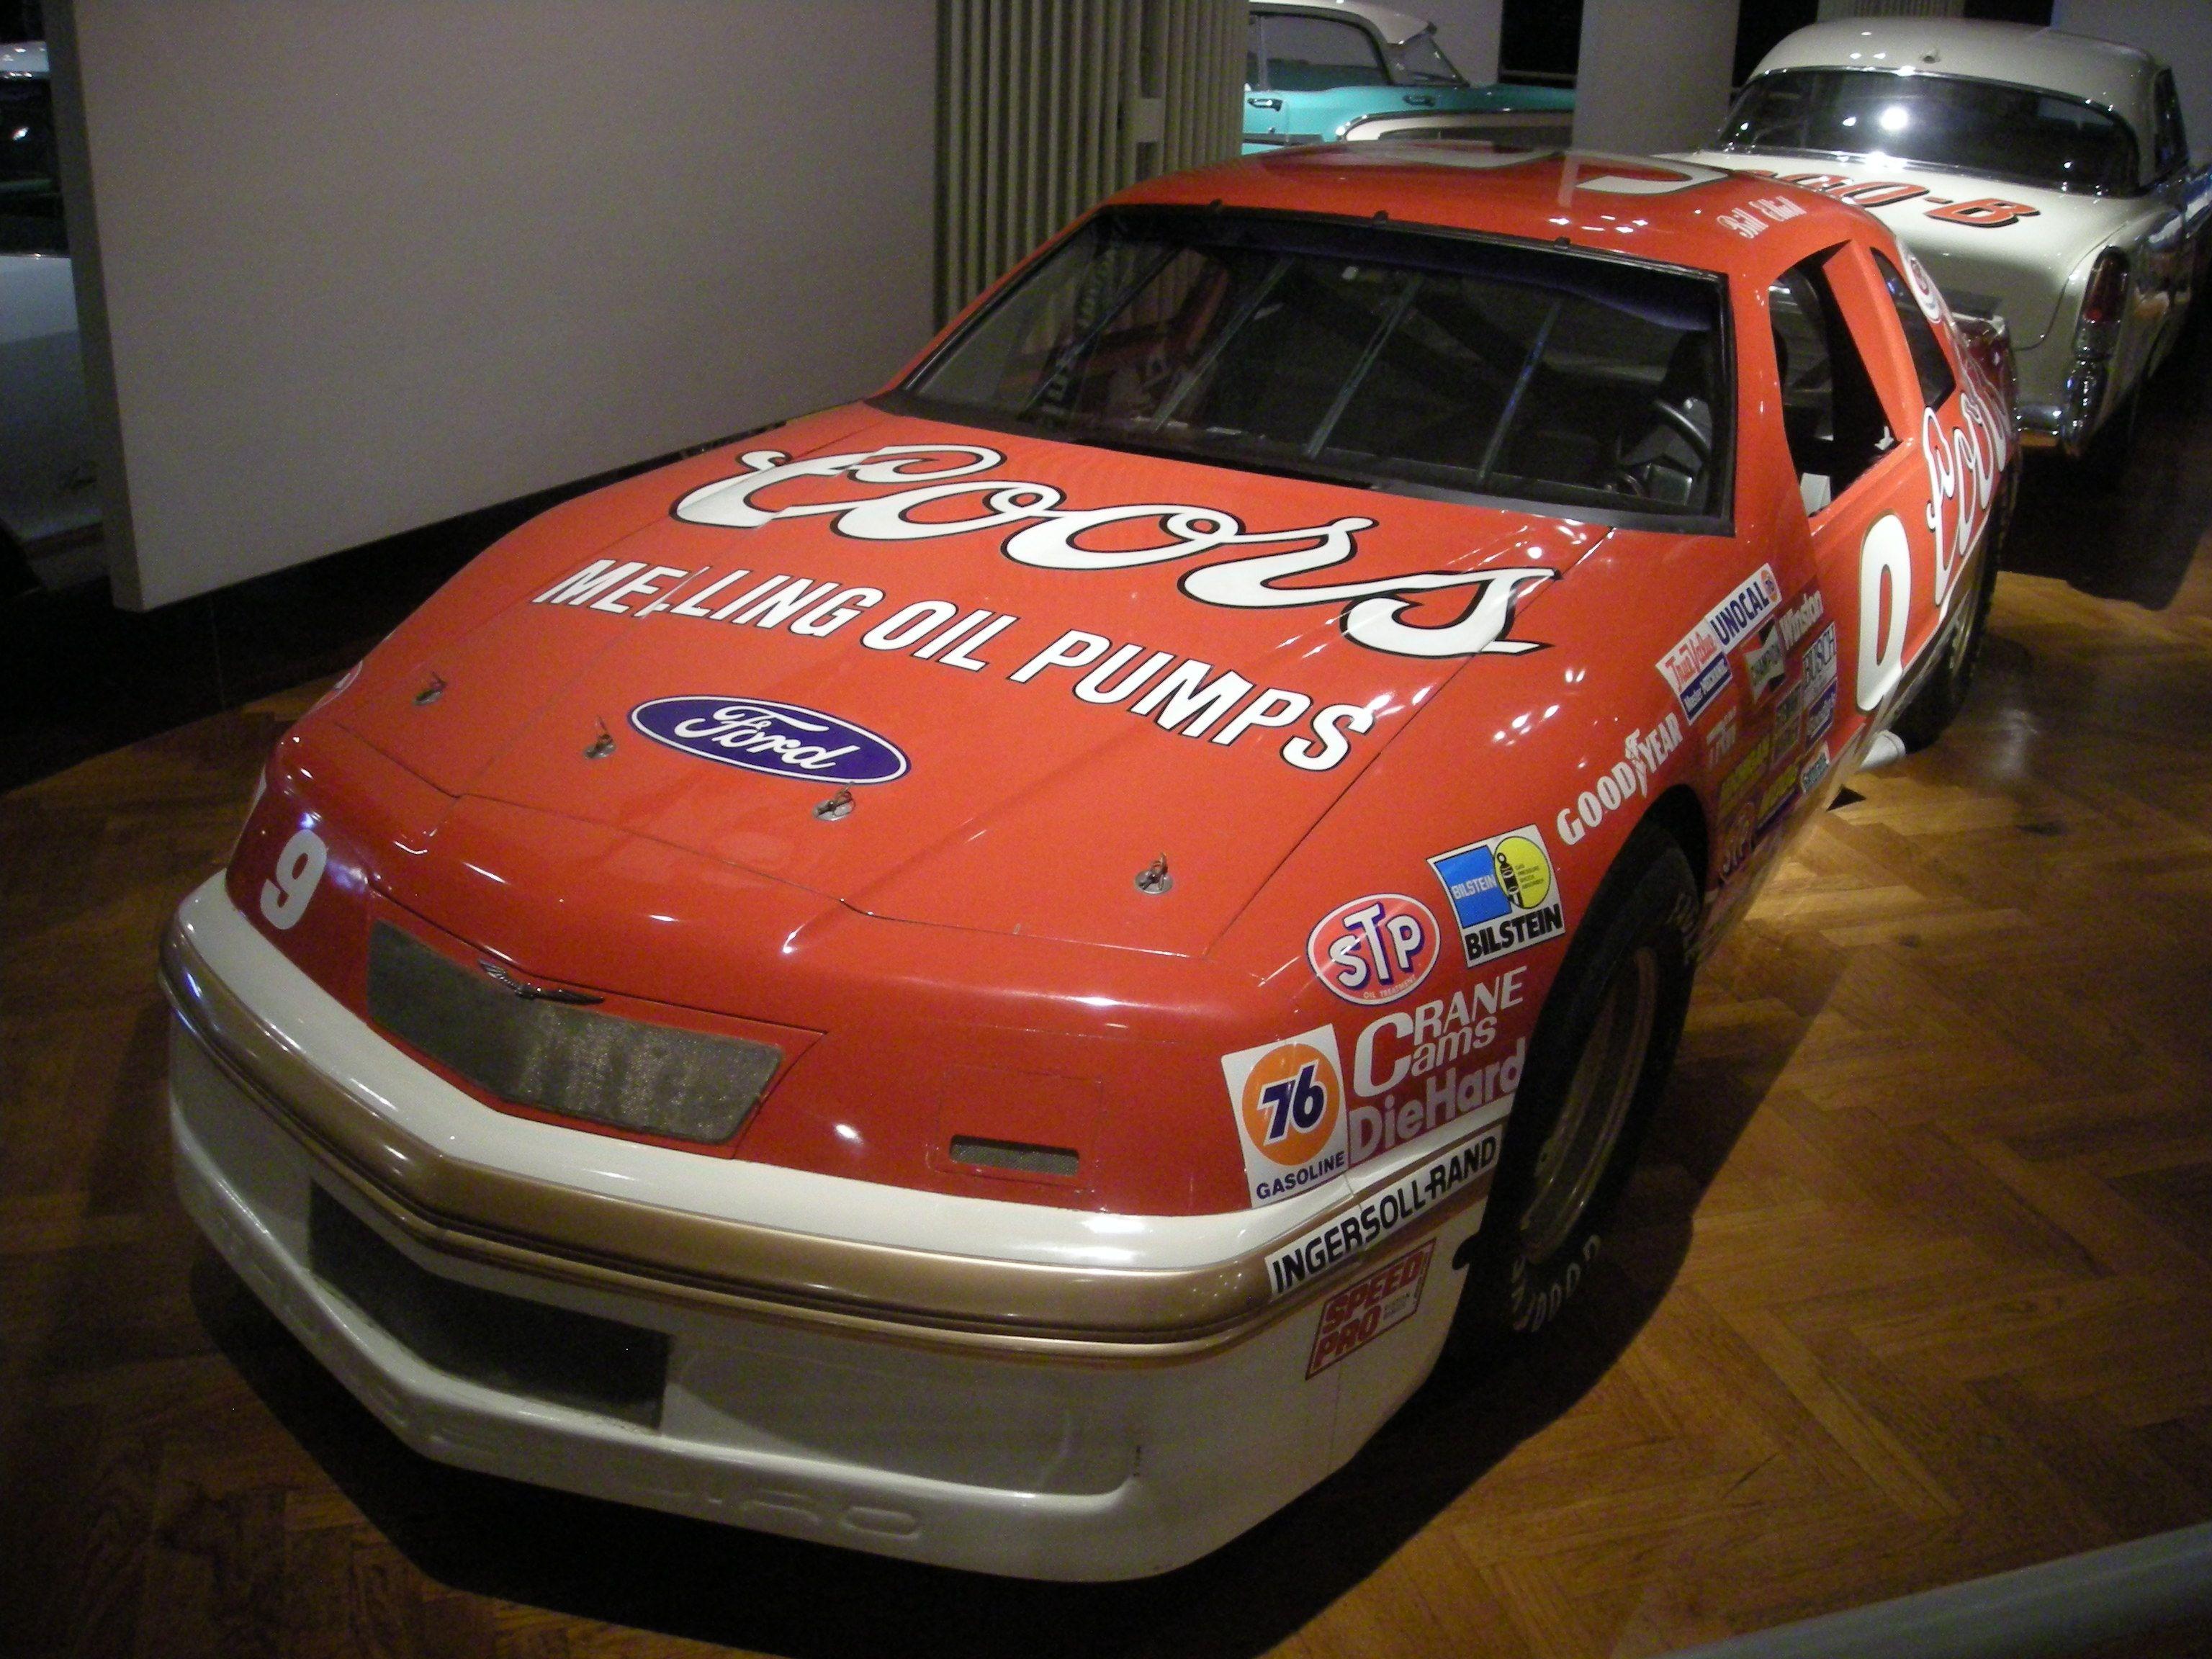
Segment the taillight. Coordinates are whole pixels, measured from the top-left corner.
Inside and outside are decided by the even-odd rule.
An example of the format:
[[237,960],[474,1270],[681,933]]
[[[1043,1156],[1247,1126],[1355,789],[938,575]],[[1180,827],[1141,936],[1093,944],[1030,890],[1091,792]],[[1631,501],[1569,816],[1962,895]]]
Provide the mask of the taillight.
[[2084,295],[2081,317],[2084,324],[2102,325],[2118,320],[2126,298],[2129,269],[2126,255],[2117,248],[2107,248],[2099,256],[2091,272]]

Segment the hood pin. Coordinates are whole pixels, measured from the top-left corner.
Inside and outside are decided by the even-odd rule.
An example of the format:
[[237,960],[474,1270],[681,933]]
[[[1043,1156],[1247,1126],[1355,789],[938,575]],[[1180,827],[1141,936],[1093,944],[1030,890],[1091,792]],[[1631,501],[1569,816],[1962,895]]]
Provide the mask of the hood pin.
[[599,735],[583,752],[586,758],[591,760],[603,759],[612,754],[617,747],[615,740],[602,720],[599,724]]
[[811,810],[816,818],[827,822],[841,820],[850,815],[854,806],[854,798],[849,788],[841,787],[836,793],[815,805]]
[[1165,854],[1162,854],[1152,863],[1135,877],[1134,884],[1139,891],[1148,896],[1164,895],[1171,890],[1174,884]]
[[441,696],[446,688],[446,682],[434,672],[428,683],[414,695],[413,701],[416,706],[425,706],[435,702]]

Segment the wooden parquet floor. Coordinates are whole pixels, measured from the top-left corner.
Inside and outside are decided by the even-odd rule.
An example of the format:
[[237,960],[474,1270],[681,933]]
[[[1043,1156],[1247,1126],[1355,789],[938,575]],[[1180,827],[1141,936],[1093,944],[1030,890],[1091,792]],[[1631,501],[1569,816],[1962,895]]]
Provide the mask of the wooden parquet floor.
[[[444,1469],[404,1451],[291,1341],[195,1236],[172,1196],[161,1105],[163,1029],[151,954],[165,913],[222,854],[261,755],[308,692],[201,721],[0,799],[0,1653],[252,1656],[1006,1655],[1642,1655],[2212,1519],[2212,558],[2195,556],[2212,510],[2212,421],[2185,387],[2123,504],[2031,489],[1982,684],[1964,720],[1936,750],[1857,781],[1704,973],[1665,1121],[1632,1190],[1627,1230],[1552,1343],[1485,1376],[1431,1386],[1346,1471],[1251,1535],[1169,1579],[1098,1589],[998,1583],[680,1522]],[[2178,1632],[2112,1653],[2212,1656],[2212,1633]]]

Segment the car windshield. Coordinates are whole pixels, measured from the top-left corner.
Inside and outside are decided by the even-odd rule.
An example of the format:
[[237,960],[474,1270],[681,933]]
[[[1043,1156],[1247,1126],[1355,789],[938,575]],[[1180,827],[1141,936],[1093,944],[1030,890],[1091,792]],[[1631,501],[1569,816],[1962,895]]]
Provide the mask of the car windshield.
[[2108,194],[2132,191],[2137,176],[2134,139],[2123,121],[2089,103],[2046,91],[1940,75],[1862,70],[1802,69],[1762,75],[1745,88],[1720,136],[1723,149],[1887,156],[2069,191]]
[[1420,494],[1466,494],[1553,506],[1683,517],[1725,514],[1729,393],[1720,280],[1617,258],[1473,237],[1208,210],[1154,209],[1101,212],[999,296],[908,380],[895,401],[918,412],[1050,437]]
[[50,82],[42,76],[0,76],[0,253],[65,252],[61,200],[55,163]]
[[1432,28],[1421,32],[1396,45],[1384,47],[1394,82],[1398,85],[1464,87],[1468,83],[1437,40]]

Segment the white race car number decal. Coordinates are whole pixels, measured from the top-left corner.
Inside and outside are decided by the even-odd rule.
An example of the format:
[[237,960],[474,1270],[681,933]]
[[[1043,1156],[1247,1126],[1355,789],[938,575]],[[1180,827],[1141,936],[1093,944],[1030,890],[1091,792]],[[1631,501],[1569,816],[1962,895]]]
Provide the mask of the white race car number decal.
[[264,882],[258,898],[261,914],[270,925],[280,930],[289,930],[301,921],[317,890],[327,865],[326,843],[311,829],[302,828],[289,840],[276,859],[273,878]]

